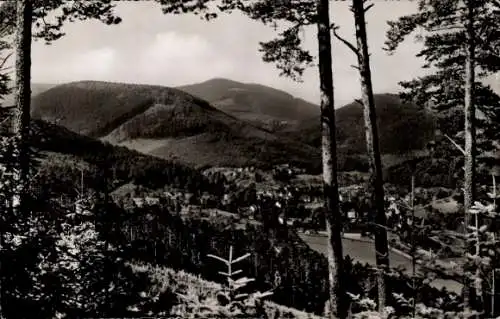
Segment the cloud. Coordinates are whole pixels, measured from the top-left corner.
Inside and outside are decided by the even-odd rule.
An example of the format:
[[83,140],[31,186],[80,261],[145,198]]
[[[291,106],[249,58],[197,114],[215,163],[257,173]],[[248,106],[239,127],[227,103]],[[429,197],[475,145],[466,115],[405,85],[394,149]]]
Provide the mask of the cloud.
[[[165,17],[160,10],[149,5],[123,1],[120,5],[123,9],[120,14],[123,18],[123,23],[112,27],[99,23],[68,24],[68,35],[50,46],[35,42],[33,46],[33,82],[57,83],[79,80],[100,80],[175,86],[199,82],[216,77],[225,77],[239,81],[259,83],[285,90],[296,96],[305,98],[315,103],[319,103],[319,80],[317,66],[305,71],[303,83],[296,83],[280,76],[273,63],[263,63],[257,42],[271,40],[277,33],[271,28],[238,14],[225,15],[209,23],[191,15]],[[421,63],[414,55],[422,45],[409,40],[404,43],[394,56],[389,56],[381,50],[384,42],[388,19],[393,20],[402,15],[414,12],[416,4],[412,2],[402,2],[395,6],[388,2],[380,1],[367,15],[373,84],[375,92],[396,91],[400,80],[408,80],[423,73]],[[346,47],[334,39],[333,53],[335,96],[336,104],[341,105],[360,95],[359,74],[351,65],[357,64],[355,55]],[[354,27],[352,14],[344,1],[332,2],[332,20],[342,28],[338,31],[350,41],[354,42]],[[304,45],[314,56],[317,52],[317,41],[316,26],[304,30]]]
[[233,61],[206,39],[196,34],[188,35],[184,35],[174,32],[158,33],[153,39],[153,41],[140,52],[137,63],[134,67],[136,77],[135,81],[145,83],[145,82],[169,85],[178,85],[196,82],[205,80],[210,77],[226,75],[230,73],[234,66]]
[[116,64],[116,52],[113,48],[107,47],[103,47],[72,55],[63,56],[58,59],[54,59],[50,62],[42,58],[39,62],[34,54],[33,69],[33,76],[34,80],[41,79],[45,82],[59,82],[83,80],[105,80],[112,74]]
[[104,77],[108,75],[113,70],[114,66],[114,62],[116,54],[115,50],[108,48],[104,48],[100,49],[94,50],[78,56],[77,55],[76,59],[80,64],[75,63],[72,68],[72,72],[79,74],[86,74],[93,75],[97,77]]

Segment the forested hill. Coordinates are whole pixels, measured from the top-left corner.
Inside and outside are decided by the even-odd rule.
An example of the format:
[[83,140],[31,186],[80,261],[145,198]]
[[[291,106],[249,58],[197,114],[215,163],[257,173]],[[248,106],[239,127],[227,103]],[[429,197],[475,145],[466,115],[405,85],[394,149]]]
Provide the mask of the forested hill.
[[222,78],[216,78],[202,82],[178,87],[181,90],[206,100],[219,109],[227,113],[256,124],[274,130],[278,129],[282,126],[292,125],[306,119],[318,116],[320,111],[319,106],[296,97],[288,93],[268,86],[251,83],[244,83]]
[[144,153],[167,159],[175,159],[184,163],[196,166],[241,166],[246,165],[267,166],[278,163],[291,162],[301,166],[311,167],[319,164],[319,152],[315,148],[284,138],[278,137],[268,131],[236,118],[215,108],[207,102],[179,90],[166,87],[145,85],[89,81],[69,83],[51,88],[33,98],[33,117],[56,123],[76,132],[105,140],[117,145],[123,145]]
[[93,189],[98,192],[111,192],[116,188],[124,184],[131,184],[152,189],[161,188],[167,186],[201,194],[204,190],[214,194],[223,192],[223,181],[210,180],[198,171],[179,163],[168,161],[140,153],[123,147],[119,147],[77,134],[65,128],[35,119],[32,123],[33,134],[31,143],[36,151],[37,165],[37,180],[41,182],[39,191],[43,192],[47,196],[66,194],[72,196],[80,182],[81,172],[83,171],[85,187]]
[[[424,149],[427,143],[434,138],[435,122],[434,116],[419,106],[409,103],[403,103],[396,94],[375,94],[375,100],[381,152],[391,154],[404,153],[411,150],[419,150]],[[363,106],[359,103],[354,101],[336,110],[337,140],[340,149],[348,153],[366,154],[366,143],[363,113]],[[303,121],[295,127],[288,130],[292,135],[307,144],[318,147],[320,146],[320,120],[319,116]]]
[[[303,103],[284,92],[258,84],[247,84],[224,79],[214,79],[202,83],[181,87],[177,89],[159,86],[89,81],[74,82],[53,87],[33,97],[33,117],[60,124],[73,131],[91,136],[147,154],[166,159],[178,161],[194,167],[255,165],[265,168],[275,164],[287,162],[318,170],[321,162],[319,146],[320,142],[319,108],[309,103]],[[396,94],[379,94],[374,97],[376,103],[381,150],[383,154],[391,154],[390,161],[384,160],[385,167],[400,163],[408,153],[421,152],[430,140],[434,140],[435,118],[417,105],[402,102]],[[365,134],[362,106],[356,101],[336,110],[339,157],[339,169],[344,170],[364,170]],[[269,127],[269,115],[275,120],[283,120],[287,125]],[[185,93],[181,90],[189,91],[198,97]],[[208,101],[199,98],[204,96]]]

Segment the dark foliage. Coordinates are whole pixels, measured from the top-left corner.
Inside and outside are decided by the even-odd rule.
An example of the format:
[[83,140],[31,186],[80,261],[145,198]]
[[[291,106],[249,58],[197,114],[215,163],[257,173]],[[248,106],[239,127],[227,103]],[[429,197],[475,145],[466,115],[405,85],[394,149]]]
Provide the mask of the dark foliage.
[[[259,226],[248,226],[244,229],[236,229],[234,224],[221,219],[209,221],[190,218],[182,218],[159,207],[134,210],[121,228],[127,238],[129,253],[138,260],[156,263],[202,275],[206,279],[221,282],[224,278],[213,271],[217,266],[206,254],[226,255],[230,245],[233,245],[235,254],[251,253],[253,258],[238,265],[244,273],[256,279],[255,284],[248,289],[273,290],[273,301],[281,304],[315,313],[322,313],[327,297],[327,262],[325,257],[313,251],[291,231],[285,237],[285,231],[280,228],[263,229]],[[348,291],[355,294],[368,295],[374,298],[376,293],[373,287],[366,291],[365,286],[370,284],[370,280],[375,280],[375,275],[372,269],[366,265],[354,264],[347,259],[349,282]],[[418,298],[428,304],[433,304],[438,296],[447,299],[450,293],[424,286]],[[411,291],[404,276],[399,275],[390,280],[390,291],[410,295]]]
[[[85,172],[85,185],[98,191],[111,190],[119,186],[130,182],[154,189],[169,185],[195,193],[213,190],[215,194],[223,185],[215,185],[198,171],[180,164],[145,155],[122,147],[118,147],[76,134],[66,129],[40,121],[33,121],[33,144],[43,151],[69,155],[75,157],[75,163],[83,162],[90,164],[90,169]],[[79,185],[80,173],[79,168],[66,165],[62,167],[40,169],[37,180],[41,183],[37,189],[49,197],[74,192],[75,185]],[[224,183],[222,179],[217,183]]]
[[[413,150],[421,150],[434,136],[434,118],[424,110],[411,103],[403,103],[396,95],[386,94],[377,94],[375,98],[378,125],[380,134],[381,153],[404,154]],[[359,103],[353,102],[336,110],[337,136],[337,142],[340,150],[348,154],[365,154],[366,150],[363,121],[363,108]],[[314,118],[301,123],[295,136],[305,143],[319,147],[320,143],[320,131],[319,118]]]

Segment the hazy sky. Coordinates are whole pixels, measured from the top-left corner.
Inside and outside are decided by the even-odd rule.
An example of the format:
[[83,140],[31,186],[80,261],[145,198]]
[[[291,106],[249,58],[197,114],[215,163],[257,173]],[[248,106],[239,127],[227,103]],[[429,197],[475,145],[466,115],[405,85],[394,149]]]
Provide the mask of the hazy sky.
[[[67,35],[49,46],[40,41],[33,43],[32,76],[33,82],[58,83],[80,80],[102,80],[175,86],[200,82],[216,77],[224,77],[239,81],[265,84],[281,89],[315,103],[319,103],[318,75],[316,66],[304,74],[304,83],[295,83],[291,80],[279,77],[279,72],[273,65],[262,62],[258,42],[272,39],[276,33],[273,29],[235,13],[221,17],[215,21],[207,22],[194,15],[163,15],[158,5],[153,2],[123,2],[118,5],[117,12],[124,19],[120,25],[108,26],[95,21],[68,23],[65,28]],[[411,1],[377,1],[367,15],[368,31],[374,87],[375,92],[396,92],[399,81],[409,79],[422,74],[421,61],[414,56],[421,45],[411,40],[405,42],[394,56],[388,56],[382,49],[387,28],[387,21],[415,11],[416,3]],[[354,54],[342,44],[335,40],[333,57],[334,61],[335,94],[337,103],[344,103],[358,97],[360,90],[357,71],[350,66],[356,63]],[[349,2],[333,1],[331,11],[332,20],[341,27],[338,32],[350,40],[354,40],[354,27],[353,18],[348,6]],[[315,56],[317,51],[316,28],[311,27],[304,32],[305,45]]]

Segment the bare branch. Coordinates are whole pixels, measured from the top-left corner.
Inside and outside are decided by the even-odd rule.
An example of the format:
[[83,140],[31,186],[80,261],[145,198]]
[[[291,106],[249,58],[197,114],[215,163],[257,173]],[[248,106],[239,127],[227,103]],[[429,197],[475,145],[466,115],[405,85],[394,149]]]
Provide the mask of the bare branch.
[[13,52],[12,52],[8,54],[1,60],[0,65],[0,69],[3,69],[5,64],[9,58],[13,55]]
[[451,143],[464,155],[465,155],[465,150],[457,143],[450,137],[446,134],[445,133],[445,137],[450,140]]
[[342,42],[353,51],[356,55],[357,57],[359,55],[359,51],[355,46],[345,39],[339,35],[338,34],[336,31],[337,28],[333,28],[333,34],[336,38]]
[[375,5],[373,3],[369,5],[365,8],[364,9],[365,14],[368,10],[369,10]]
[[464,30],[462,29],[466,26],[462,25],[452,25],[450,26],[437,26],[428,30],[431,32],[448,31],[457,31]]
[[9,71],[12,71],[14,68],[14,66],[8,66],[10,67],[0,68],[0,73],[5,73]]

